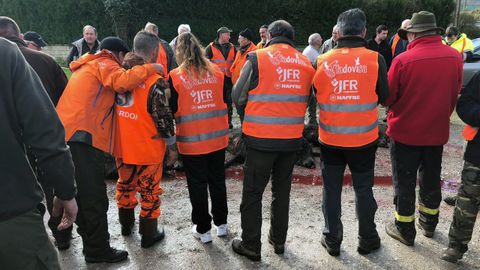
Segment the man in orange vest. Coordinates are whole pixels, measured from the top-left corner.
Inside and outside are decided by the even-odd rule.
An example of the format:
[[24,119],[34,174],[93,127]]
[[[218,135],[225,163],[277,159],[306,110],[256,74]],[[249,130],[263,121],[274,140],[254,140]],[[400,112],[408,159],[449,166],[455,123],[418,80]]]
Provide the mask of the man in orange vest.
[[264,48],[267,42],[267,34],[268,26],[266,25],[262,25],[259,29],[259,34],[261,39],[259,43],[257,43],[257,49],[261,49]]
[[147,22],[146,26],[145,26],[144,30],[149,32],[157,36],[159,41],[158,47],[159,47],[158,51],[158,55],[155,63],[161,64],[164,68],[165,72],[164,73],[165,79],[168,80],[168,75],[169,71],[174,69],[177,65],[175,59],[175,54],[168,42],[158,37],[159,33],[157,25],[150,22]]
[[[389,42],[392,52],[392,59],[399,55],[407,50],[408,40],[401,39],[398,34],[397,32],[394,36],[392,36]],[[410,19],[405,19],[401,24],[401,28],[399,29],[405,29],[409,26],[411,22]]]
[[272,185],[271,225],[268,239],[277,254],[284,254],[284,245],[286,240],[288,225],[290,193],[293,168],[296,160],[296,152],[301,148],[305,114],[310,93],[314,70],[309,60],[295,49],[293,42],[294,36],[294,29],[287,21],[279,20],[270,24],[268,28],[269,43],[267,47],[249,54],[233,93],[233,100],[237,106],[246,106],[243,124],[243,135],[247,147],[246,162],[244,169],[244,176],[242,200],[240,208],[242,233],[241,238],[233,240],[232,247],[235,252],[254,261],[260,260],[262,215],[262,203],[263,192],[271,177]]
[[226,27],[222,27],[217,30],[217,38],[207,46],[205,50],[207,58],[213,63],[217,65],[224,74],[224,96],[227,102],[229,127],[230,129],[233,128],[232,119],[233,108],[232,105],[231,93],[233,84],[232,83],[232,73],[230,69],[234,62],[236,53],[237,51],[234,45],[230,41],[230,33],[233,31]]
[[456,205],[453,216],[453,220],[450,227],[448,248],[444,253],[442,257],[445,261],[456,262],[462,258],[464,253],[468,250],[468,244],[471,240],[474,226],[479,209],[478,203],[480,200],[480,139],[478,132],[480,125],[480,88],[480,72],[477,72],[464,89],[457,103],[456,109],[459,116],[466,124],[463,134],[468,143],[464,155],[465,162],[462,172],[462,183],[458,190]]
[[[163,191],[159,184],[162,177],[163,159],[166,151],[166,145],[174,146],[175,142],[173,119],[168,103],[168,98],[165,89],[159,88],[159,84],[164,80],[159,74],[153,74],[143,83],[131,91],[121,94],[117,94],[116,103],[116,150],[114,154],[117,158],[117,165],[119,176],[116,195],[117,205],[119,209],[119,219],[122,230],[122,235],[130,235],[135,220],[134,215],[134,209],[138,202],[136,196],[138,190],[141,196],[141,204],[139,232],[142,236],[141,241],[141,246],[146,249],[164,238],[165,234],[163,228],[159,232],[157,225],[160,214],[160,196]],[[141,31],[136,34],[133,44],[135,55],[141,57],[145,63],[156,63],[158,51],[158,37],[146,31]],[[153,109],[162,116],[154,121]],[[160,108],[152,108],[151,104],[160,101]],[[158,121],[162,121],[161,125],[156,125]],[[173,152],[170,157],[177,156]]]
[[[250,29],[247,28],[239,33],[238,41],[241,48],[237,52],[234,63],[231,68],[232,78],[232,82],[234,85],[240,76],[240,72],[244,64],[245,64],[248,53],[249,53],[257,49],[257,48],[252,41],[253,35]],[[244,112],[245,107],[236,107],[238,113],[240,117],[241,122],[243,122]]]
[[388,96],[387,69],[384,58],[379,53],[365,48],[366,20],[365,13],[359,9],[350,9],[340,14],[337,20],[339,38],[337,46],[328,53],[319,56],[317,60],[317,70],[313,81],[319,108],[319,138],[321,154],[322,174],[324,185],[322,206],[325,223],[321,243],[330,255],[337,257],[340,253],[340,246],[343,239],[343,226],[341,220],[341,194],[345,168],[348,165],[351,172],[356,199],[356,214],[359,224],[359,241],[357,251],[361,254],[367,254],[379,248],[380,241],[374,220],[377,206],[373,193],[375,156],[377,148],[378,130],[377,123],[378,119],[377,104],[386,100]]
[[75,177],[78,190],[77,197],[79,212],[77,219],[78,231],[83,241],[83,253],[87,262],[118,262],[126,259],[129,254],[125,251],[110,247],[107,219],[108,201],[104,179],[104,152],[112,152],[113,142],[113,121],[115,93],[125,92],[138,86],[151,76],[157,73],[163,73],[162,65],[150,64],[135,67],[127,71],[120,66],[128,47],[121,39],[114,37],[106,37],[101,45],[101,51],[96,54],[89,54],[71,63],[70,67],[73,73],[57,106],[57,110],[66,132],[66,140],[70,147],[75,167]]

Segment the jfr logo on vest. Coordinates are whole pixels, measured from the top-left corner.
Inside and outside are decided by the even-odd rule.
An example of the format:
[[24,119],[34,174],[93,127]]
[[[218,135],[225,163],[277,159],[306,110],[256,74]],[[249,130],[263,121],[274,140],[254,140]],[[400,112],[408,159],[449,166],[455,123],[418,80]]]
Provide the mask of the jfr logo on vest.
[[280,82],[300,82],[300,70],[296,69],[290,69],[288,68],[286,69],[279,67],[278,66],[276,70],[279,76],[279,78],[278,76]]

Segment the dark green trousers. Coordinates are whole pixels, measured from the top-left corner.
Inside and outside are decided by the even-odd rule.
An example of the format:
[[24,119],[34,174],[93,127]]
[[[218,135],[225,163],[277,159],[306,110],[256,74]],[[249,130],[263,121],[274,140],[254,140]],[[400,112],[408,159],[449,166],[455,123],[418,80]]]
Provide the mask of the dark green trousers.
[[253,251],[260,252],[261,246],[262,204],[263,193],[271,177],[272,181],[271,227],[270,228],[270,237],[276,244],[285,244],[288,227],[289,215],[289,207],[292,173],[296,158],[296,152],[266,152],[248,148],[244,170],[244,177],[242,197],[242,201],[240,206],[241,216],[242,238],[244,246]]
[[474,227],[480,204],[480,166],[466,161],[462,173],[462,182],[458,191],[455,209],[452,223],[449,232],[449,247],[457,249],[464,254],[468,249],[468,244],[471,240]]
[[12,270],[17,269],[27,270],[32,269],[60,269],[57,253],[49,239],[43,222],[43,218],[39,211],[35,209],[19,216],[0,222],[0,268]]

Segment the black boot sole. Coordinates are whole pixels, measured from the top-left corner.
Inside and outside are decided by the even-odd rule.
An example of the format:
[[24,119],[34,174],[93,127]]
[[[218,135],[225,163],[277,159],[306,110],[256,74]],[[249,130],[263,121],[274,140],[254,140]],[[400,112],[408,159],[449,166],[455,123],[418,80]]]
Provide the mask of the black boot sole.
[[127,259],[128,257],[128,253],[126,253],[119,256],[112,258],[101,258],[89,257],[85,257],[85,261],[88,263],[115,263],[123,261]]

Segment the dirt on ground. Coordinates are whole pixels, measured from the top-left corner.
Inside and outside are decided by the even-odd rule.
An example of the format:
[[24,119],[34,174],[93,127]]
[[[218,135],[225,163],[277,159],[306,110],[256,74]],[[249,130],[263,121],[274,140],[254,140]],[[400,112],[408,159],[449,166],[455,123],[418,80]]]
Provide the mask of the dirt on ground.
[[[267,240],[269,225],[271,196],[270,185],[265,191],[263,203],[262,250],[262,262],[252,262],[245,258],[234,253],[231,248],[231,241],[241,235],[239,206],[241,199],[243,174],[240,164],[227,170],[227,184],[229,215],[228,219],[230,234],[225,238],[216,237],[212,228],[213,242],[209,244],[202,244],[191,235],[191,208],[184,173],[177,173],[172,177],[162,180],[161,184],[165,192],[161,197],[162,202],[160,224],[164,226],[166,233],[166,239],[149,249],[141,249],[137,221],[132,235],[127,237],[121,236],[117,215],[117,209],[114,199],[115,181],[107,181],[108,193],[110,204],[108,215],[112,247],[127,249],[130,254],[127,261],[116,264],[86,264],[82,255],[82,240],[75,231],[71,249],[59,252],[59,258],[63,269],[249,269],[479,269],[480,250],[478,224],[468,251],[461,262],[457,264],[452,264],[439,259],[448,242],[448,229],[452,220],[453,208],[442,202],[440,209],[440,220],[435,236],[430,239],[418,233],[414,247],[408,247],[389,237],[385,232],[384,226],[392,220],[394,211],[389,150],[384,148],[378,148],[376,165],[376,184],[374,192],[378,205],[376,217],[377,228],[382,241],[382,247],[377,251],[369,255],[363,256],[357,253],[357,222],[355,212],[355,197],[347,175],[342,197],[342,219],[344,226],[344,239],[339,257],[331,257],[320,244],[323,225],[323,218],[321,209],[322,191],[320,172],[317,159],[317,169],[295,168],[291,196],[289,229],[287,238],[285,254],[276,256]],[[462,125],[452,124],[451,139],[444,149],[443,169],[442,174],[444,196],[453,194],[456,190],[462,166],[463,142],[460,136]]]

